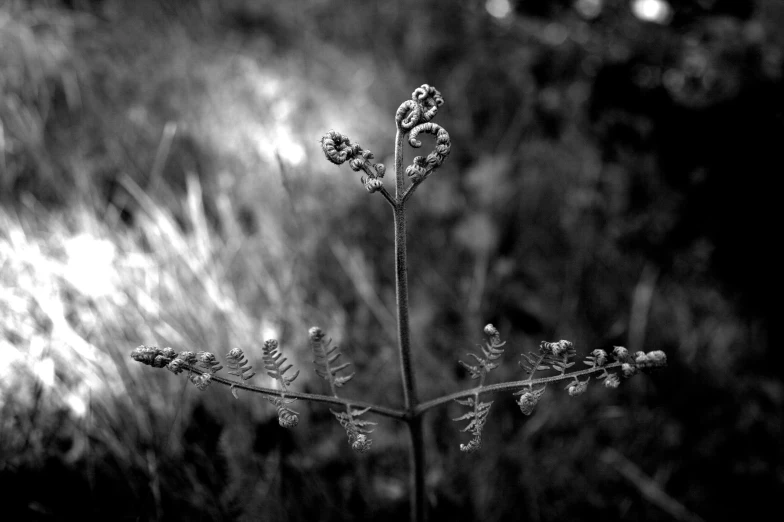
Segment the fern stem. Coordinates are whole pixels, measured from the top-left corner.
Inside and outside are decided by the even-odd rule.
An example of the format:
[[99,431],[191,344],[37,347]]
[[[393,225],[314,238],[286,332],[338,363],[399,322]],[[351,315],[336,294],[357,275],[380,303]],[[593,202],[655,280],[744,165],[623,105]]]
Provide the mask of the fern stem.
[[503,391],[516,391],[525,387],[533,386],[573,379],[580,376],[593,374],[621,366],[622,362],[614,362],[600,367],[595,367],[573,372],[566,374],[540,378],[531,380],[530,378],[520,381],[507,382],[477,387],[459,392],[421,403],[415,407],[414,415],[418,417],[428,410],[457,399],[471,396],[478,397],[480,394]]
[[[310,401],[337,405],[342,406],[349,406],[362,409],[367,408],[371,411],[380,415],[400,420],[405,420],[411,416],[404,411],[373,404],[362,401],[350,400],[332,396],[291,391],[284,391],[242,383],[212,374],[211,382],[241,389],[254,393],[258,393],[271,396],[293,398]],[[210,372],[189,365],[185,365],[184,370],[199,374],[209,374]]]
[[421,421],[413,415],[418,404],[412,362],[409,331],[406,236],[406,222],[404,198],[403,143],[406,132],[398,126],[396,136],[394,165],[396,180],[396,204],[394,208],[396,290],[398,341],[405,406],[411,441],[410,462],[411,520],[418,522],[425,521],[424,460],[423,436]]
[[395,247],[396,295],[398,322],[398,339],[405,407],[408,412],[413,413],[417,403],[416,390],[412,365],[409,330],[407,268],[406,235],[406,225],[405,206],[402,202],[403,190],[403,148],[404,132],[398,128],[396,139],[395,154],[396,194],[397,204],[394,209]]
[[424,442],[421,417],[413,417],[408,422],[409,431],[411,443],[411,450],[409,453],[409,462],[410,486],[412,490],[410,494],[410,520],[417,522],[422,522],[426,520],[427,515],[426,511],[425,494],[424,465],[425,461],[424,454]]

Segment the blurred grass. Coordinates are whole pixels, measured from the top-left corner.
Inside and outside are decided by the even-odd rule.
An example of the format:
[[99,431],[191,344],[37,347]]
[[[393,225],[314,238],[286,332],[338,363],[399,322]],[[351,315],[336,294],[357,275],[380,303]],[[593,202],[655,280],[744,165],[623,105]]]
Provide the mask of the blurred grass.
[[[746,53],[729,53],[721,45],[690,47],[682,65],[678,35],[633,19],[621,2],[605,2],[603,18],[589,23],[561,2],[546,16],[520,8],[513,19],[494,20],[479,2],[388,3],[151,1],[133,2],[0,2],[0,317],[0,354],[0,480],[12,519],[145,519],[394,520],[407,513],[405,432],[382,420],[370,456],[352,456],[344,435],[325,408],[299,405],[303,420],[295,431],[280,430],[269,403],[211,390],[202,394],[173,375],[128,364],[130,350],[140,343],[222,353],[239,345],[253,362],[264,339],[277,336],[284,352],[302,371],[300,390],[324,391],[308,370],[307,327],[318,323],[341,345],[358,370],[347,395],[400,405],[395,342],[391,220],[383,203],[365,194],[355,174],[324,162],[317,139],[330,128],[346,133],[391,166],[394,109],[416,85],[435,84],[448,100],[438,119],[453,137],[454,155],[410,205],[411,312],[421,398],[431,398],[469,384],[456,362],[491,321],[509,338],[510,354],[531,349],[542,339],[573,338],[582,353],[614,344],[667,351],[672,366],[657,376],[631,380],[615,395],[597,387],[576,402],[553,389],[533,416],[524,420],[510,400],[497,397],[480,456],[462,456],[452,408],[431,413],[427,420],[429,497],[439,516],[461,520],[588,518],[601,516],[664,520],[672,515],[655,499],[673,498],[706,519],[762,511],[782,488],[781,413],[784,395],[764,306],[748,308],[734,295],[747,289],[713,267],[725,239],[710,232],[716,174],[712,156],[695,157],[690,185],[676,179],[656,131],[669,125],[657,119],[693,102],[711,119],[717,90],[696,82],[677,94],[672,85],[628,87],[650,74],[692,74],[693,52],[709,52],[703,67],[749,68],[780,86],[781,52],[772,3],[760,2],[760,19],[742,23],[705,17]],[[629,476],[651,478],[656,495],[646,495]],[[497,379],[518,379],[518,367],[509,359]],[[607,457],[609,447],[638,468],[630,475],[623,459]],[[635,74],[613,76],[623,66]]]

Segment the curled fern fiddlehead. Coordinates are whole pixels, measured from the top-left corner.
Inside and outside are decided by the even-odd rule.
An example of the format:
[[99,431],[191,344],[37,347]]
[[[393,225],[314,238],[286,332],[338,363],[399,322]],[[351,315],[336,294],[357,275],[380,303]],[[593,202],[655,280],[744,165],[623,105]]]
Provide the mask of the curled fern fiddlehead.
[[351,144],[349,138],[335,131],[328,131],[321,139],[322,150],[329,161],[337,165],[348,161],[350,168],[356,172],[363,171],[368,176],[363,176],[359,179],[370,193],[380,190],[383,185],[382,179],[386,171],[386,167],[382,164],[375,164],[371,160],[375,157],[371,151],[362,149],[358,144]]
[[398,126],[401,130],[407,131],[415,127],[416,125],[430,121],[436,114],[439,108],[445,101],[438,90],[427,84],[423,84],[412,93],[412,99],[402,103],[396,112],[395,119]]
[[422,142],[416,139],[420,133],[428,133],[436,136],[436,148],[426,157],[419,156],[415,157],[412,164],[406,168],[406,173],[413,181],[417,182],[421,181],[437,168],[442,165],[451,150],[451,141],[448,132],[440,126],[432,122],[428,122],[416,126],[411,130],[409,138],[409,144],[416,149],[422,146]]
[[[337,388],[341,387],[353,378],[354,374],[338,375],[338,373],[346,369],[351,363],[335,364],[341,356],[337,345],[330,347],[331,339],[325,340],[325,333],[318,327],[312,327],[309,331],[310,344],[314,355],[315,372],[325,380],[329,382],[333,396],[337,398]],[[352,409],[350,405],[346,405],[346,412],[340,412],[330,409],[347,433],[349,443],[354,450],[363,453],[369,450],[372,441],[368,435],[374,431],[368,427],[376,424],[376,423],[358,418],[368,410],[368,408],[361,410]]]
[[[494,362],[502,356],[505,343],[501,341],[499,332],[491,323],[485,326],[484,332],[488,338],[484,345],[479,345],[481,355],[471,353],[467,354],[474,359],[477,364],[471,365],[462,361],[458,361],[469,373],[472,379],[479,379],[479,388],[483,386],[487,373],[497,367],[498,363]],[[488,414],[493,401],[485,403],[479,401],[479,392],[466,399],[455,399],[459,404],[470,407],[472,411],[452,420],[457,421],[470,420],[469,424],[460,431],[469,432],[474,436],[468,443],[460,445],[460,450],[469,453],[476,451],[481,447],[481,434]]]
[[300,373],[297,370],[293,376],[287,377],[285,375],[288,370],[292,368],[292,364],[283,366],[287,359],[282,357],[282,354],[278,350],[278,342],[273,339],[265,341],[262,350],[262,355],[267,375],[277,380],[281,388],[282,392],[281,397],[273,396],[264,396],[275,405],[277,412],[280,426],[287,428],[292,428],[298,424],[298,413],[287,406],[296,400],[294,399],[286,399],[285,395],[290,385]]

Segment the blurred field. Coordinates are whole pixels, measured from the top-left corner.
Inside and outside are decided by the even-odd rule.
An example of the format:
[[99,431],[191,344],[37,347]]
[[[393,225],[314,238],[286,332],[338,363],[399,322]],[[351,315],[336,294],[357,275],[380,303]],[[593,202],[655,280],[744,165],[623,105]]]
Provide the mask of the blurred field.
[[436,120],[452,134],[453,155],[412,199],[409,245],[412,326],[420,398],[429,399],[470,385],[457,361],[480,340],[482,325],[494,322],[510,342],[497,381],[520,378],[517,356],[542,340],[571,339],[581,355],[614,345],[668,352],[668,370],[631,380],[614,392],[596,386],[578,400],[552,389],[531,418],[523,418],[510,396],[496,396],[479,455],[462,456],[455,407],[434,411],[426,419],[429,500],[439,518],[459,520],[559,519],[716,520],[772,513],[784,488],[782,357],[773,321],[780,271],[769,249],[777,205],[773,181],[782,170],[784,10],[776,0],[725,2],[673,1],[658,21],[662,0],[403,2],[111,0],[0,1],[0,368],[0,487],[8,520],[403,520],[407,513],[406,435],[400,426],[381,418],[370,454],[355,456],[326,406],[299,404],[300,426],[283,431],[269,402],[215,388],[201,393],[181,378],[133,363],[128,354],[139,343],[223,354],[239,346],[256,365],[263,340],[274,336],[301,373],[296,390],[324,392],[312,369],[306,330],[317,323],[335,339],[358,372],[345,394],[390,405],[403,403],[395,347],[392,217],[380,197],[368,196],[355,173],[325,162],[317,140],[330,128],[348,135],[391,167],[395,109],[421,83],[435,84],[447,100]]

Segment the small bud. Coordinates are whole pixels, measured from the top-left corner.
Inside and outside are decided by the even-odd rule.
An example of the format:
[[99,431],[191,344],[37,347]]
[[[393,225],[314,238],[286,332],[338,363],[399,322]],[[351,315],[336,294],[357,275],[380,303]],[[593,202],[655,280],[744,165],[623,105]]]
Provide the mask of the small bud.
[[316,343],[322,341],[325,335],[321,328],[314,326],[309,329],[309,335],[310,341]]
[[604,386],[607,388],[613,388],[613,389],[618,387],[620,383],[620,380],[616,374],[610,374],[604,381]]
[[596,366],[600,367],[605,365],[607,361],[607,353],[601,349],[597,349],[592,352],[592,356],[594,357],[595,365]]
[[370,448],[373,441],[364,434],[358,434],[354,439],[351,445],[352,449],[356,451],[361,454],[366,453]]
[[498,330],[495,326],[491,324],[487,324],[484,329],[485,335],[489,337],[492,344],[495,345],[500,345],[501,343],[500,334]]
[[631,364],[627,363],[623,363],[621,367],[623,374],[624,377],[627,378],[634,376],[638,371],[637,367]]
[[227,355],[228,358],[234,359],[238,360],[243,358],[244,354],[242,350],[238,348],[233,348]]
[[664,367],[667,363],[667,359],[666,355],[663,351],[659,350],[655,350],[648,353],[647,355],[649,367]]
[[158,351],[157,347],[148,347],[141,345],[133,350],[131,354],[131,358],[138,362],[148,365],[154,365],[155,359],[158,355]]
[[379,190],[383,187],[383,182],[379,179],[374,178],[372,179],[367,179],[364,183],[366,189],[369,193],[373,193]]
[[278,341],[274,339],[269,339],[264,342],[264,350],[270,352],[275,351],[278,347]]
[[207,352],[201,352],[197,355],[200,362],[206,364],[207,369],[212,363],[216,362],[216,358],[213,353]]
[[195,365],[198,361],[196,355],[191,351],[183,351],[177,356],[189,365]]
[[580,381],[575,378],[575,381],[570,383],[567,387],[570,396],[578,396],[582,394],[587,390],[589,380],[584,381]]
[[212,376],[210,373],[198,374],[193,373],[190,377],[191,382],[201,391],[204,391],[211,383]]
[[183,371],[183,367],[185,364],[185,360],[178,358],[171,361],[166,367],[168,370],[172,371],[175,375],[180,373]]
[[286,428],[292,428],[297,426],[299,420],[298,415],[294,412],[290,410],[284,408],[279,410],[278,418],[280,426]]
[[131,357],[138,362],[160,368],[167,366],[176,356],[176,353],[170,348],[160,349],[156,347],[147,347],[143,345],[133,350],[131,354]]
[[527,416],[531,415],[538,401],[538,399],[533,393],[529,392],[524,392],[520,397],[517,403],[522,413]]
[[212,373],[215,373],[224,367],[219,363],[215,355],[210,352],[199,352],[197,356],[200,366],[208,370]]
[[162,368],[168,365],[170,361],[171,360],[162,355],[157,355],[154,360],[152,364],[152,366],[158,368]]
[[532,414],[534,409],[544,394],[547,386],[545,386],[539,389],[534,389],[532,387],[515,392],[514,395],[520,395],[520,399],[516,401],[522,413],[527,416]]
[[573,347],[573,343],[569,341],[565,340],[561,340],[556,342],[547,342],[543,341],[540,345],[540,352],[544,353],[551,352],[554,356],[559,357],[563,355],[569,351]]
[[639,367],[643,368],[648,366],[648,358],[646,354],[642,352],[636,352],[634,358],[635,364]]
[[628,351],[625,347],[619,346],[615,346],[613,352],[614,357],[617,361],[624,362],[628,359]]

